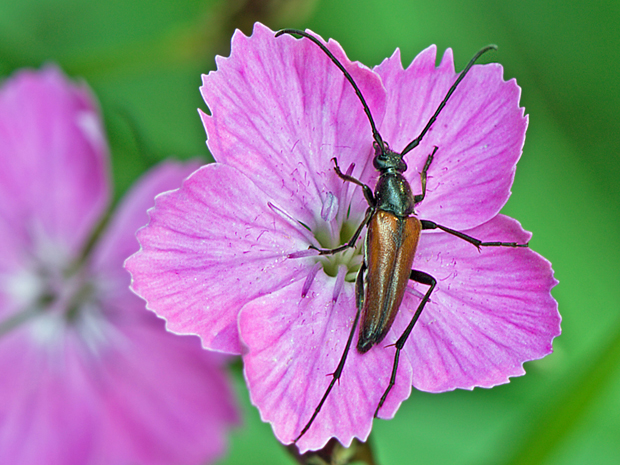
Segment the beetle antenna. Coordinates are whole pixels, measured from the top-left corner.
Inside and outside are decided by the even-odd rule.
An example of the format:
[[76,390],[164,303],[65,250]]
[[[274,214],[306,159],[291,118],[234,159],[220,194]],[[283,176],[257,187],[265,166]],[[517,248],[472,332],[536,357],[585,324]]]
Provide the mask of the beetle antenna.
[[275,34],[275,38],[284,34],[297,35],[307,38],[316,44],[331,60],[342,72],[354,89],[356,94],[361,102],[371,126],[374,140],[380,146],[382,151],[385,146],[382,138],[377,129],[369,108],[359,88],[350,74],[341,63],[325,45],[314,36],[300,30],[292,29],[282,29]]
[[439,114],[443,109],[456,88],[466,75],[480,56],[491,50],[497,50],[497,46],[492,44],[485,47],[478,51],[463,70],[449,90],[437,109],[424,128],[421,133],[404,148],[400,155],[403,156],[417,146],[418,146],[437,118]]

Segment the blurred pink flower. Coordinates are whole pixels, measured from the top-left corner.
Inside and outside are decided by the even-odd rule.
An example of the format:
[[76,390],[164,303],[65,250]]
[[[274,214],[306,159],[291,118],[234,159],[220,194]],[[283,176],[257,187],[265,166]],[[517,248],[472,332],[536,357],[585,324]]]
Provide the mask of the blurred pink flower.
[[[242,355],[251,398],[282,443],[293,441],[313,414],[341,357],[356,312],[353,280],[361,262],[361,239],[356,250],[319,258],[308,246],[336,247],[349,239],[368,208],[360,189],[341,180],[333,171],[332,156],[361,181],[373,187],[378,176],[372,164],[374,152],[371,129],[357,96],[338,68],[310,40],[275,36],[271,30],[257,23],[251,38],[236,32],[230,58],[217,58],[218,69],[203,78],[202,94],[212,114],[202,116],[216,164],[204,166],[185,180],[181,189],[158,197],[147,227],[138,233],[141,250],[125,263],[133,276],[132,287],[174,332],[199,334],[206,348]],[[488,248],[481,250],[449,234],[424,230],[413,266],[434,276],[439,283],[401,355],[397,381],[378,416],[391,419],[413,387],[432,392],[494,386],[524,373],[523,363],[550,354],[552,339],[560,333],[558,307],[549,290],[556,284],[550,263],[530,249]],[[429,171],[427,197],[416,208],[418,216],[464,232],[482,240],[527,242],[531,236],[514,220],[498,213],[508,198],[528,123],[519,104],[520,90],[514,80],[504,82],[500,64],[474,65],[418,148],[408,154],[406,176],[416,194],[421,191],[419,174],[434,146],[439,147]],[[426,49],[404,70],[397,52],[373,70],[349,61],[337,42],[327,44],[356,80],[386,141],[398,152],[421,131],[456,78],[450,49],[439,66],[435,67],[436,47]],[[342,376],[310,430],[297,442],[301,452],[322,447],[333,436],[347,447],[355,437],[365,440],[370,433],[374,412],[390,378],[396,341],[410,320],[426,288],[411,281],[398,315],[385,341],[363,355],[352,348]]]
[[0,376],[0,464],[102,465],[145,464],[202,464],[223,454],[228,429],[237,422],[237,412],[220,356],[202,350],[198,338],[175,336],[165,331],[164,322],[145,309],[144,302],[129,291],[129,276],[123,268],[124,259],[139,248],[133,233],[147,220],[146,210],[157,193],[176,187],[198,164],[163,163],[146,175],[128,194],[94,244],[90,242],[109,202],[108,152],[98,110],[87,86],[69,83],[59,70],[49,67],[39,72],[24,70],[5,82],[0,90]]

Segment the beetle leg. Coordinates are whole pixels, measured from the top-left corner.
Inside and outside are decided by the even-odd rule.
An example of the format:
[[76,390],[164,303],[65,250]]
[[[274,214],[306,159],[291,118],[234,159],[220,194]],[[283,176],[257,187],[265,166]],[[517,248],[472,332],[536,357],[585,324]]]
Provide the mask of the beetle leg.
[[412,331],[432,293],[437,283],[435,278],[428,274],[417,270],[411,270],[410,279],[419,283],[430,286],[417,308],[415,313],[411,321],[403,333],[395,343],[396,351],[391,376],[389,384],[381,398],[374,415],[376,418],[379,411],[396,381],[396,377],[400,353]]
[[434,156],[439,147],[435,146],[433,152],[429,155],[421,173],[420,174],[422,190],[422,194],[414,196],[414,204],[418,204],[425,198],[426,192],[427,172],[434,158]]
[[341,376],[352,342],[360,317],[364,302],[364,274],[366,270],[366,264],[364,260],[356,278],[356,305],[357,309],[355,318],[343,353],[336,369],[331,375],[332,379],[324,394],[310,419],[306,424],[300,433],[292,443],[296,443],[309,429],[318,415],[321,409],[328,397],[332,389]]
[[472,244],[478,248],[483,247],[528,247],[529,243],[522,244],[514,242],[484,242],[458,231],[451,229],[428,220],[421,220],[422,228],[424,230],[435,229],[439,229],[452,235],[460,238]]
[[319,251],[319,255],[331,255],[345,250],[349,248],[355,247],[357,241],[363,229],[370,221],[375,211],[375,207],[369,207],[366,212],[365,218],[364,219],[348,242],[340,246],[333,249],[320,249],[312,245],[308,248],[314,249]]
[[345,181],[350,182],[362,187],[364,195],[367,201],[370,206],[375,206],[375,201],[372,189],[367,185],[352,176],[342,173],[339,166],[336,158],[334,156],[333,160],[334,164],[334,169],[336,173],[339,177]]
[[308,248],[314,249],[319,251],[319,255],[332,255],[350,248],[355,247],[357,241],[364,227],[369,223],[372,216],[375,213],[376,205],[375,199],[371,188],[357,179],[349,175],[342,173],[339,166],[336,157],[333,158],[334,165],[334,169],[337,175],[346,182],[351,182],[361,187],[362,187],[364,195],[369,205],[364,219],[348,242],[338,247],[331,249],[320,249],[312,245]]

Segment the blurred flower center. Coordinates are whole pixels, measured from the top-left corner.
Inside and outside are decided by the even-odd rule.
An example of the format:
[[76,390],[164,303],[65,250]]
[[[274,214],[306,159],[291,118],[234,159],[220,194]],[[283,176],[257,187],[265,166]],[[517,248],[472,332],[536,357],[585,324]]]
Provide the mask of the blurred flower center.
[[5,316],[0,324],[0,335],[28,322],[30,335],[34,341],[42,345],[52,345],[63,340],[66,329],[74,329],[90,346],[94,342],[103,340],[102,335],[100,306],[94,281],[81,262],[73,262],[61,254],[47,255],[43,254],[30,260],[28,265],[20,270],[0,277],[2,291],[9,297],[10,306],[13,310],[9,316]]

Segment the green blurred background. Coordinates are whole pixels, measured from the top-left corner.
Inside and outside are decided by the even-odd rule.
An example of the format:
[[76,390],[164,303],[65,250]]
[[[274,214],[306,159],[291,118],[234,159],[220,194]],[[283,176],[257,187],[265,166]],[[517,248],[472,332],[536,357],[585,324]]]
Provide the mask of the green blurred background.
[[[500,51],[487,57],[504,65],[506,78],[516,77],[523,90],[521,102],[531,120],[511,199],[503,211],[535,233],[530,246],[552,261],[560,285],[554,290],[563,318],[563,334],[555,342],[555,353],[542,360],[526,364],[527,375],[490,390],[459,391],[437,395],[414,392],[392,421],[376,421],[371,441],[380,464],[620,464],[620,335],[619,294],[620,130],[618,77],[620,54],[620,2],[509,0],[501,2],[462,0],[414,1],[343,0],[196,1],[162,0],[25,0],[20,3],[0,0],[0,76],[6,76],[22,66],[38,67],[45,62],[56,62],[71,76],[87,80],[101,101],[112,151],[116,200],[147,167],[170,155],[185,159],[199,154],[208,159],[205,137],[196,109],[205,107],[199,95],[200,75],[214,68],[214,53],[227,55],[232,32],[237,26],[248,34],[257,19],[274,28],[285,27],[309,28],[342,44],[350,57],[373,67],[400,46],[405,65],[428,44],[454,48],[458,70],[483,44],[498,43]],[[229,454],[221,464],[293,463],[249,403],[238,365],[232,369],[244,411],[245,425],[234,433]]]

